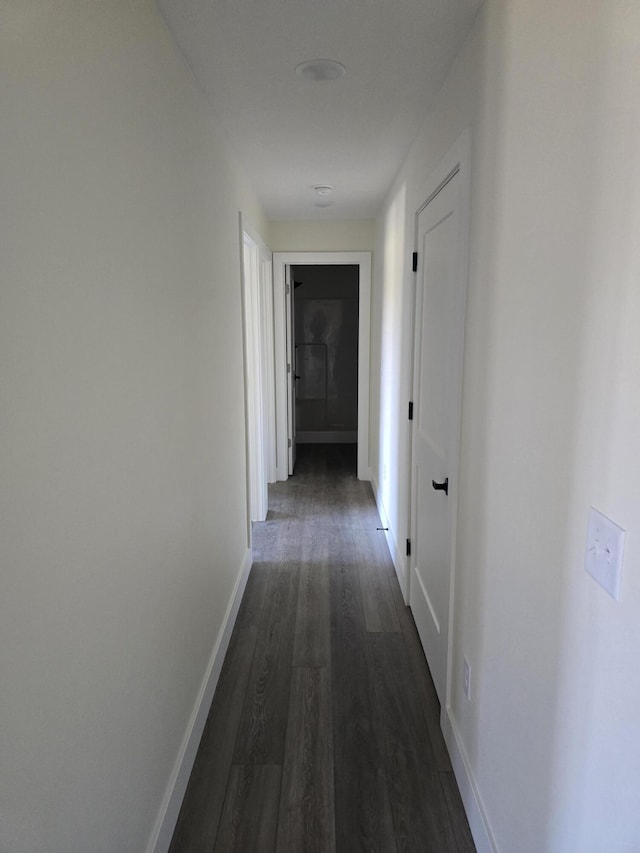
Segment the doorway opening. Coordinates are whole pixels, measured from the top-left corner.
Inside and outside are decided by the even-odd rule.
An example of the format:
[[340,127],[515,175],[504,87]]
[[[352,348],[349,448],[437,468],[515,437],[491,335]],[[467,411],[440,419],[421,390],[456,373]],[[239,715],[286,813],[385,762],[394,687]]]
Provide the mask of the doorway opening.
[[355,443],[357,450],[357,478],[363,480],[370,480],[368,452],[369,410],[369,365],[371,257],[369,252],[303,253],[273,253],[276,384],[276,470],[277,480],[285,480],[294,470],[297,444],[330,443]]
[[355,265],[291,265],[291,275],[293,286],[293,329],[295,413],[296,437],[297,444],[357,444],[358,408],[358,334],[359,268]]

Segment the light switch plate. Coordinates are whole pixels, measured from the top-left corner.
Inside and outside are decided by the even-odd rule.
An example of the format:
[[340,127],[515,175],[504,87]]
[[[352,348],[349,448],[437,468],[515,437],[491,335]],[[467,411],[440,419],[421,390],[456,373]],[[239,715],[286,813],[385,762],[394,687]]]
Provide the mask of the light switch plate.
[[591,506],[589,514],[585,564],[585,568],[606,591],[616,600],[620,599],[623,554],[625,533],[623,529],[597,510]]

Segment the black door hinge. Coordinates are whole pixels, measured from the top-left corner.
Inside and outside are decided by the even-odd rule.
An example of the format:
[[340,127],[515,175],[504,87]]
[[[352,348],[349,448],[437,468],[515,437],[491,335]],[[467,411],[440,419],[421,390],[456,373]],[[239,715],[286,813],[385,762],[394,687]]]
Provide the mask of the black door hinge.
[[407,557],[411,556],[411,540],[407,538],[406,543],[406,555]]
[[408,418],[409,420],[413,420],[413,401],[409,401],[408,408]]
[[413,252],[412,261],[412,268],[413,272],[416,272],[418,268],[418,252]]

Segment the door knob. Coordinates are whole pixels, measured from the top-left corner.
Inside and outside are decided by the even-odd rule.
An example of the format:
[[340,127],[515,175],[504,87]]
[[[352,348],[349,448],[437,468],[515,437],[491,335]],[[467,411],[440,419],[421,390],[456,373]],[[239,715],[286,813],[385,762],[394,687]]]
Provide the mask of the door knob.
[[448,476],[442,483],[438,483],[434,480],[432,480],[432,486],[434,490],[440,491],[444,491],[446,496],[448,493]]

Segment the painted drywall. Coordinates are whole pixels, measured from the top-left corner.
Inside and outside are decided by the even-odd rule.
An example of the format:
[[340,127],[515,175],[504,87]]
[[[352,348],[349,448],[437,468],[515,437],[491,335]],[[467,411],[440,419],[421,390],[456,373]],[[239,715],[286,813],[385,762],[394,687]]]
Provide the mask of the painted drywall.
[[[640,642],[640,394],[640,288],[640,164],[637,141],[640,136],[640,6],[631,0],[537,2],[486,0],[473,31],[427,117],[378,220],[372,340],[373,412],[371,459],[376,487],[397,539],[406,536],[408,433],[404,413],[409,391],[413,294],[410,262],[416,213],[434,167],[467,125],[472,133],[470,252],[464,379],[450,719],[454,722],[491,841],[500,853],[629,853],[640,849],[640,669],[636,661]],[[588,506],[593,505],[627,529],[622,596],[617,603],[583,570]],[[461,668],[464,654],[472,665],[472,700],[463,697]],[[389,381],[399,367],[400,385]]]
[[2,584],[0,599],[0,849],[14,853],[139,853],[147,847],[247,550],[244,419],[238,210],[243,209],[258,229],[267,230],[261,211],[233,161],[221,145],[201,97],[151,0],[14,1],[0,7],[0,167],[2,188],[0,274],[0,560]]
[[270,248],[275,252],[332,251],[372,251],[375,241],[375,220],[311,221],[283,221],[271,220],[269,224],[268,240]]

